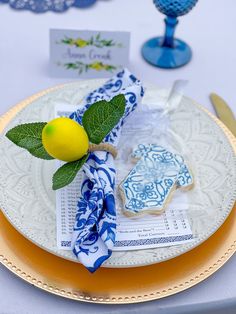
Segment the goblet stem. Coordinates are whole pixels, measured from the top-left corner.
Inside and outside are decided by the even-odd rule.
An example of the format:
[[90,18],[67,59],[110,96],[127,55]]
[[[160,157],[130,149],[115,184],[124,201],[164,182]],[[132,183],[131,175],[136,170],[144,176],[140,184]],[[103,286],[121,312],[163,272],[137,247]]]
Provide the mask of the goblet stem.
[[165,19],[165,26],[166,24],[165,31],[164,39],[162,45],[164,47],[174,48],[174,34],[176,26],[178,23],[178,21],[176,17],[172,17],[168,16]]

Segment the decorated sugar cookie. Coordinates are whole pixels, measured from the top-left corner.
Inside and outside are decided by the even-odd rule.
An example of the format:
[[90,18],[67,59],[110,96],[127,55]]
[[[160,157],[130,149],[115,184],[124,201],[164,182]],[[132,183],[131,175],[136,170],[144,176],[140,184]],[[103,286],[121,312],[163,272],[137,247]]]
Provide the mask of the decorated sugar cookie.
[[178,179],[176,183],[177,188],[183,188],[187,190],[192,188],[193,184],[193,176],[191,173],[191,172],[187,166],[184,161],[184,159],[181,155],[173,154],[177,163],[178,163],[180,167],[180,171],[178,175]]
[[124,204],[124,214],[130,216],[145,213],[152,213],[157,214],[162,212],[170,199],[172,193],[177,187],[184,188],[190,188],[193,184],[193,178],[190,171],[184,161],[183,157],[170,152],[164,148],[155,144],[143,145],[145,144],[141,144],[132,152],[132,157],[139,160],[119,187]]

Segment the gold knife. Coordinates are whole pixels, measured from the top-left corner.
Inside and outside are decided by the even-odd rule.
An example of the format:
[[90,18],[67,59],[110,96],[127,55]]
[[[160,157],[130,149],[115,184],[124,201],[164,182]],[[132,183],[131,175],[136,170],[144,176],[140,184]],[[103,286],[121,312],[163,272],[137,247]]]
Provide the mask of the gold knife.
[[233,113],[229,106],[227,104],[221,97],[214,93],[210,93],[210,98],[215,110],[218,117],[228,128],[234,135],[235,137],[236,135],[236,121]]

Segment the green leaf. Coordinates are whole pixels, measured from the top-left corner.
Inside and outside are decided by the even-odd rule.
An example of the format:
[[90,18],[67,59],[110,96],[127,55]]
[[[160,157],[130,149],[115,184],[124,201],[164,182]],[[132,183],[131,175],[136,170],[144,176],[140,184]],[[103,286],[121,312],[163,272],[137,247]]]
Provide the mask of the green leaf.
[[99,144],[105,137],[117,124],[123,115],[125,111],[125,96],[122,94],[114,97],[108,102],[104,100],[95,103],[88,108],[85,112],[82,119],[83,126],[88,134],[89,139],[92,143]]
[[76,161],[70,162],[65,164],[56,171],[53,176],[53,190],[56,190],[61,188],[71,183],[74,179],[78,172],[86,161],[88,157],[88,154]]
[[24,148],[30,152],[33,156],[43,159],[49,160],[54,158],[49,155],[44,148],[42,142],[42,131],[44,127],[47,123],[45,122],[35,122],[37,123],[32,123],[22,124],[15,127],[11,129],[6,133],[6,137],[18,146]]

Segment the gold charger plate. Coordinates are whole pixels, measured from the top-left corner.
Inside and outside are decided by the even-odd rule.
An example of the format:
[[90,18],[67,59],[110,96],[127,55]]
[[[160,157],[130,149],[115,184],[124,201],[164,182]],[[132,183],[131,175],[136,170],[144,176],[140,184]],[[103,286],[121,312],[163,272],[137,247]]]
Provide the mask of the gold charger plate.
[[[191,287],[205,279],[216,271],[232,256],[236,249],[236,221],[235,219],[236,209],[235,205],[231,213],[222,226],[206,241],[196,248],[180,256],[162,263],[144,267],[115,269],[107,268],[101,268],[94,274],[90,274],[82,265],[62,259],[41,249],[25,238],[15,230],[2,213],[0,213],[0,262],[4,265],[11,271],[26,281],[48,292],[72,299],[88,302],[114,304],[118,304],[142,302],[161,298],[184,290]],[[2,131],[6,125],[15,115],[20,110],[35,99],[50,91],[48,90],[33,96],[16,106],[3,116],[0,121],[0,131]],[[216,123],[220,125],[231,142],[236,152],[236,140],[226,127],[217,119],[209,113]]]

